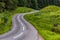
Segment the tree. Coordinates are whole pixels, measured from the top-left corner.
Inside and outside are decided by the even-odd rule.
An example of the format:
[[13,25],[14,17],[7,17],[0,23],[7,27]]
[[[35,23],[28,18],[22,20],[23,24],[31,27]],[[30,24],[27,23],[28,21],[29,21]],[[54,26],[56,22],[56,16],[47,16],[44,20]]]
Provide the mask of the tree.
[[27,0],[28,2],[27,8],[28,7],[32,8],[32,2],[31,1],[33,0]]
[[16,8],[17,6],[18,1],[16,0],[0,0],[0,10],[1,8],[0,12],[6,10],[4,9],[8,10],[12,10]]
[[23,5],[23,0],[18,0],[18,6],[23,6],[24,4]]
[[28,4],[28,1],[27,0],[23,0],[23,3],[26,8]]
[[1,8],[0,12],[4,11],[5,10],[12,10],[16,8],[17,6],[21,6],[28,7],[36,9],[40,9],[46,6],[51,5],[55,5],[60,6],[60,0],[0,0],[0,10]]
[[12,10],[16,8],[17,6],[17,1],[15,0],[9,0],[5,1],[5,9]]
[[38,4],[37,0],[34,0],[35,9],[38,9]]
[[3,12],[5,7],[5,3],[4,2],[0,2],[0,12]]

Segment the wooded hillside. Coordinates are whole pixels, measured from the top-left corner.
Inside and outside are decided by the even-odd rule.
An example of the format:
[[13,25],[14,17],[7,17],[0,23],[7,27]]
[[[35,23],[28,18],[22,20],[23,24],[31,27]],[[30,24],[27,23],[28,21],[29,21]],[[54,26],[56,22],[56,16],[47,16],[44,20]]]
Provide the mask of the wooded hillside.
[[16,8],[18,6],[22,6],[31,8],[38,9],[42,8],[49,5],[55,5],[60,6],[60,1],[58,0],[0,0],[0,12],[7,10],[12,10]]

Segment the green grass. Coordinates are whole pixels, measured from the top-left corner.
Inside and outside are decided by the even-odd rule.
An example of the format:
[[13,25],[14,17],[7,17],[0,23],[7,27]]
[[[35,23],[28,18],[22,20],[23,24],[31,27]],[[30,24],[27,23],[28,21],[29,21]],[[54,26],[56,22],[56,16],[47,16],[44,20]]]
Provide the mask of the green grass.
[[33,9],[25,7],[18,7],[17,9],[12,12],[17,13],[24,13],[32,11]]
[[[33,14],[28,14],[24,16],[27,21],[29,21],[33,26],[34,24],[34,26],[37,30],[40,35],[46,40],[60,40],[60,7],[54,6],[50,6],[46,7],[40,10],[41,11]],[[54,26],[54,24],[57,24],[57,26]]]
[[24,7],[19,7],[14,10],[10,12],[8,11],[2,12],[4,13],[0,13],[0,35],[5,33],[9,31],[10,29],[11,31],[12,25],[12,19],[13,15],[20,13],[24,13],[28,12],[33,11],[33,9]]

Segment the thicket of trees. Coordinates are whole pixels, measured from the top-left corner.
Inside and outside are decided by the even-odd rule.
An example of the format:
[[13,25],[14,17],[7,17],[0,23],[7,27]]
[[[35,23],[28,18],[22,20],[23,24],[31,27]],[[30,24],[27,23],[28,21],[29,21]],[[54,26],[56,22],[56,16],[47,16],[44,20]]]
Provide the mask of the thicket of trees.
[[0,12],[7,10],[12,10],[16,8],[18,6],[23,6],[32,8],[37,9],[39,9],[49,5],[55,5],[60,6],[60,1],[58,0],[0,0]]
[[0,12],[7,10],[12,10],[16,8],[17,6],[18,1],[16,0],[0,0]]

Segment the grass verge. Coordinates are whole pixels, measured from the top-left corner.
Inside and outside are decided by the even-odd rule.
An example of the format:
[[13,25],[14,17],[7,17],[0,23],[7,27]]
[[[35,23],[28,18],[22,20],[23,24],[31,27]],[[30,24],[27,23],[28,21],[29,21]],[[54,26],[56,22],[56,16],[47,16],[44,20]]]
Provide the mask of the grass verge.
[[14,10],[10,12],[8,11],[6,11],[2,13],[0,13],[0,35],[5,33],[9,31],[10,29],[11,31],[12,25],[12,19],[13,15],[17,14],[18,13],[24,13],[28,12],[33,11],[33,9],[24,7],[19,7]]
[[40,10],[41,11],[33,14],[28,14],[23,17],[28,21],[33,25],[34,25],[34,26],[37,30],[40,35],[46,40],[60,40],[60,7],[55,6],[51,5],[53,6],[49,6],[44,8]]

